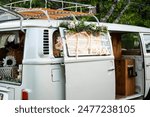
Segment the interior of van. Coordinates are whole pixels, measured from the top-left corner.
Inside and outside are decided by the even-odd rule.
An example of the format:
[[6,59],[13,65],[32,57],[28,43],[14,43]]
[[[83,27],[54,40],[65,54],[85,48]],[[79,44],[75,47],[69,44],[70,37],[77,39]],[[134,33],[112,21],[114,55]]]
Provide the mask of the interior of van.
[[116,33],[111,33],[111,37],[113,46],[113,50],[115,59],[115,71],[116,77],[116,99],[135,99],[143,96],[144,92],[144,76],[143,59],[142,48],[141,46],[140,37],[138,33],[127,33],[129,32],[123,33],[118,33],[114,32]]

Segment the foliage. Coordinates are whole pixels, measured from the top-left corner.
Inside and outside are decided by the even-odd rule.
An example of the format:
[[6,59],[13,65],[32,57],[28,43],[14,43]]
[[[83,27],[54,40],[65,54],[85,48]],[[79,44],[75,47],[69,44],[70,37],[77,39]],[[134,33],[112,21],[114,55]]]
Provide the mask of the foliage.
[[[118,23],[124,24],[135,25],[147,27],[150,27],[150,1],[148,0],[131,0],[131,3],[128,8],[123,14]],[[116,7],[115,8],[113,13],[109,18],[107,22],[109,22],[113,23],[114,21],[118,16],[118,15],[126,5],[127,4],[127,0],[119,0],[119,2],[118,2]],[[99,8],[101,12],[99,13],[98,14],[98,18],[101,19],[105,16],[111,7],[112,3],[113,5],[112,1],[108,0],[104,1],[105,0],[101,0],[100,5],[101,7]]]
[[5,0],[0,0],[0,5],[7,4],[9,2]]
[[[135,25],[147,27],[150,27],[150,1],[148,0],[130,0],[131,3],[128,8],[123,14],[118,23],[124,24]],[[97,13],[96,16],[97,16],[99,20],[103,19],[111,8],[113,4],[116,4],[115,8],[112,14],[107,21],[108,22],[113,23],[116,18],[117,18],[119,14],[126,5],[128,1],[129,0],[75,0],[78,2],[84,3],[91,4],[98,7],[96,9]],[[71,1],[73,0],[68,0]]]
[[[125,11],[119,20],[118,24],[119,23],[124,24],[136,25],[141,26],[150,27],[150,0],[130,0],[131,2],[129,6]],[[103,19],[108,13],[114,4],[114,8],[112,13],[107,20],[107,22],[113,23],[114,21],[118,16],[127,4],[128,0],[73,0],[75,1],[69,0],[67,0],[65,1],[76,2],[87,4],[90,4],[96,6],[96,10],[97,12],[96,16],[97,16],[99,20]],[[32,8],[33,7],[45,7],[45,3],[44,5],[45,0],[33,0]],[[57,4],[50,2],[48,5],[48,7],[53,8],[58,8],[62,5],[57,3]],[[20,1],[18,0],[0,0],[0,5],[6,4],[11,2]],[[17,6],[29,7],[29,3],[26,2],[26,4],[20,4]]]
[[107,31],[107,27],[103,26],[96,26],[96,24],[91,24],[93,23],[89,24],[87,24],[83,21],[85,20],[79,21],[73,20],[75,21],[69,22],[64,22],[60,24],[60,27],[63,27],[67,29],[69,33],[77,33],[85,31],[89,34],[97,35],[101,33],[101,34],[106,33],[107,33],[108,29]]
[[140,38],[138,34],[139,33],[126,33],[128,34],[123,34],[122,37],[122,48],[129,49],[139,49],[139,45],[140,47],[139,43],[140,44],[139,42]]

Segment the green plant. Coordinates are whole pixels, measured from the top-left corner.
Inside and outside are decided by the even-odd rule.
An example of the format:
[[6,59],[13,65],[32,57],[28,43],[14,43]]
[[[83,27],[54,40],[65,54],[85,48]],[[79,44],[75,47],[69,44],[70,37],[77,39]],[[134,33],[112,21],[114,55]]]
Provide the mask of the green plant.
[[67,29],[69,33],[77,33],[85,31],[86,32],[89,34],[91,34],[96,35],[102,33],[100,34],[107,33],[107,31],[108,31],[106,26],[98,26],[94,23],[88,24],[84,22],[84,20],[79,21],[75,20],[71,22],[64,22],[60,24],[60,27],[63,27]]

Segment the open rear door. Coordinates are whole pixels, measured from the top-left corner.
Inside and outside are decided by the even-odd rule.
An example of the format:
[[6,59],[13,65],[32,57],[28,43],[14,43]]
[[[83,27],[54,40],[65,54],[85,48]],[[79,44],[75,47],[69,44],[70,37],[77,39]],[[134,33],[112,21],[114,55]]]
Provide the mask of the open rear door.
[[[18,84],[14,84],[18,82],[19,81],[15,79],[17,77],[16,74],[18,75],[18,70],[16,66],[14,65],[13,65],[16,60],[13,56],[4,56],[0,58],[3,59],[4,66],[0,66],[0,100],[14,100],[15,98],[15,88],[10,85],[12,84],[18,85]],[[23,17],[19,14],[14,11],[11,10],[0,6],[0,23],[7,22],[15,20],[19,20],[20,22],[20,28],[22,28],[22,23]],[[1,27],[0,27],[3,32],[0,33],[0,39],[1,45],[0,49],[6,50],[9,49],[5,47],[5,43],[7,43],[9,37],[11,37],[11,42],[15,42],[14,40],[18,38],[19,32],[17,31],[11,31],[11,34],[9,31],[7,32]],[[15,44],[13,46],[16,47]],[[11,48],[12,46],[8,47]],[[6,52],[5,50],[4,53]],[[19,83],[20,86],[20,81]],[[8,62],[9,60],[9,64]],[[7,85],[8,83],[9,85]],[[7,58],[4,58],[5,57]],[[15,78],[14,77],[15,75]]]
[[61,28],[60,27],[60,31],[63,42],[64,60],[65,71],[66,85],[65,90],[66,88],[66,99],[77,100],[92,100],[111,99],[115,99],[115,77],[114,62],[114,58],[112,52],[112,48],[110,38],[111,37],[107,34],[97,36],[93,36],[88,34],[85,32],[78,33],[74,34],[70,34],[66,33],[65,29]]
[[144,57],[144,61],[145,75],[145,98],[147,96],[149,91],[150,91],[150,33],[141,33],[140,35],[142,40],[143,50]]

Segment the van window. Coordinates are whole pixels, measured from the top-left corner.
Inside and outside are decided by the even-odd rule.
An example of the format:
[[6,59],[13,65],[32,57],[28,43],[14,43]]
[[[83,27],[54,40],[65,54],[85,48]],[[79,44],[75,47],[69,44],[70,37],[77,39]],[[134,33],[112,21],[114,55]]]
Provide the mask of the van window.
[[54,57],[59,58],[63,56],[62,52],[63,50],[63,46],[61,37],[59,31],[58,30],[54,32],[53,35],[53,53]]
[[128,55],[141,55],[140,42],[140,37],[138,33],[124,33],[126,34],[122,34],[121,38],[122,44],[122,50],[123,54]]
[[79,56],[79,57],[88,56],[107,56],[111,54],[111,48],[109,39],[107,34],[95,35],[89,34],[86,32],[80,32],[82,33],[77,33],[69,34],[71,33],[66,33],[66,41],[68,53],[69,58],[70,57]]
[[0,82],[9,83],[15,83],[20,84],[22,80],[21,77],[21,72],[23,56],[24,42],[25,38],[25,34],[23,32],[19,31],[9,31],[7,32],[0,32]]
[[150,53],[150,35],[146,34],[144,34],[144,39],[146,50],[147,53]]
[[17,16],[7,12],[8,11],[5,11],[1,9],[0,10],[0,23],[6,21],[8,21],[17,20],[21,18]]

